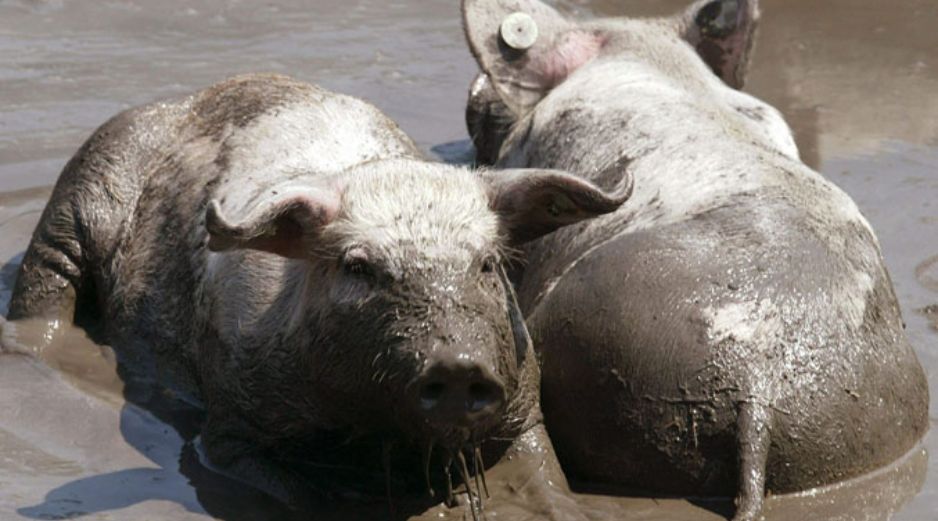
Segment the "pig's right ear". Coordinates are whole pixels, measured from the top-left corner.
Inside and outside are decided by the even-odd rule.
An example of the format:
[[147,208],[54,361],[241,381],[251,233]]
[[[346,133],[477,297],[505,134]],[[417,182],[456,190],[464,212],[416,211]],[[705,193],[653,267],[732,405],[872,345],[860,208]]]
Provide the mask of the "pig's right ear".
[[461,0],[464,28],[470,48],[480,67],[491,79],[497,92],[506,106],[518,117],[523,116],[553,88],[561,83],[574,71],[597,56],[605,41],[604,36],[592,30],[584,30],[568,21],[555,10],[538,0]]
[[530,241],[552,232],[558,228],[615,211],[630,198],[633,188],[633,177],[627,173],[618,188],[613,192],[606,192],[591,182],[563,171],[535,169],[507,169],[482,171],[482,178],[489,186],[489,207],[499,215],[501,224],[511,244],[516,245]]
[[267,252],[290,258],[309,258],[323,227],[333,221],[339,212],[342,197],[341,190],[334,186],[315,187],[307,186],[281,186],[272,188],[245,201],[230,197],[210,201],[206,214],[206,227],[209,234],[208,248],[212,251],[224,251],[236,249],[253,249]]
[[694,47],[701,58],[728,86],[741,90],[745,83],[756,32],[760,16],[759,0],[698,0],[687,9],[678,19],[684,39]]

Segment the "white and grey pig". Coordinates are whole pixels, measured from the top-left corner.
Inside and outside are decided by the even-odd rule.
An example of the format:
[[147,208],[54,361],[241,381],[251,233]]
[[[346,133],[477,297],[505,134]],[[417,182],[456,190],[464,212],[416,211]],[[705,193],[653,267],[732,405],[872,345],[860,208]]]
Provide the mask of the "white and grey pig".
[[528,262],[517,279],[520,304],[542,363],[542,404],[548,429],[564,468],[574,477],[660,493],[737,495],[737,520],[758,518],[765,492],[793,492],[850,478],[889,463],[911,449],[927,429],[928,392],[923,371],[904,333],[899,307],[874,232],[849,196],[800,161],[789,127],[774,108],[738,90],[743,85],[759,11],[758,0],[703,0],[671,18],[570,20],[539,0],[462,0],[466,35],[483,74],[472,85],[466,121],[482,158],[501,167],[559,168],[609,189],[635,180],[634,198],[614,213],[558,231],[524,247]]
[[[630,196],[628,188],[610,194],[577,177],[554,170],[515,170],[494,176],[423,160],[409,137],[370,104],[281,76],[251,75],[233,78],[185,98],[148,105],[121,113],[97,130],[64,168],[27,251],[17,278],[6,329],[8,344],[17,323],[46,321],[51,334],[58,319],[76,319],[95,328],[115,348],[122,366],[133,372],[152,375],[204,405],[208,417],[201,431],[206,453],[212,464],[289,502],[302,502],[309,491],[292,462],[326,458],[342,468],[383,458],[371,443],[395,444],[416,469],[429,464],[434,446],[447,477],[452,461],[467,479],[469,466],[505,457],[537,459],[532,480],[548,493],[562,494],[565,485],[543,430],[538,403],[538,371],[520,312],[501,265],[513,247],[563,226],[615,210]],[[351,460],[334,462],[339,452]]]

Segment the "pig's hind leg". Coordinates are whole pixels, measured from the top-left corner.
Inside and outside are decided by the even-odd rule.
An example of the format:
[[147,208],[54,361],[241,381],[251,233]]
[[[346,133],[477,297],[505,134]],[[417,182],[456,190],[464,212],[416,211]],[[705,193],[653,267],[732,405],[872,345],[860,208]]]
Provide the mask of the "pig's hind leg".
[[8,319],[13,320],[36,318],[58,319],[68,317],[74,313],[75,301],[83,280],[82,259],[82,248],[78,229],[70,205],[53,200],[48,205],[29,245],[19,269],[10,305]]
[[96,316],[101,299],[95,288],[96,284],[107,271],[110,253],[114,251],[134,210],[140,182],[138,167],[145,159],[151,146],[141,136],[141,129],[159,128],[161,122],[159,113],[152,115],[147,107],[123,111],[101,126],[82,146],[63,169],[26,252],[16,280],[7,318],[12,321],[46,321],[51,326],[76,317]]
[[[54,341],[63,324],[70,324],[76,316],[76,307],[96,307],[91,264],[95,257],[89,254],[89,229],[94,225],[86,220],[83,213],[106,210],[107,206],[101,199],[101,185],[107,177],[84,166],[91,162],[80,151],[65,168],[42,215],[19,268],[10,303],[7,320],[0,324],[0,350],[10,352],[26,351],[38,354]],[[76,305],[87,300],[94,304],[90,306]],[[77,309],[81,312],[90,310]]]

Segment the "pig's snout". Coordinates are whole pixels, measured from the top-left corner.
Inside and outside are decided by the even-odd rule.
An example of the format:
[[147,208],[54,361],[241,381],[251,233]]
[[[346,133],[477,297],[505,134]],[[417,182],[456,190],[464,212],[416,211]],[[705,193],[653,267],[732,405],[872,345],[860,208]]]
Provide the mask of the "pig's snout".
[[433,426],[444,429],[455,427],[472,427],[495,417],[503,408],[506,393],[504,385],[489,369],[465,355],[459,355],[429,362],[416,381],[416,406],[418,413],[422,416]]

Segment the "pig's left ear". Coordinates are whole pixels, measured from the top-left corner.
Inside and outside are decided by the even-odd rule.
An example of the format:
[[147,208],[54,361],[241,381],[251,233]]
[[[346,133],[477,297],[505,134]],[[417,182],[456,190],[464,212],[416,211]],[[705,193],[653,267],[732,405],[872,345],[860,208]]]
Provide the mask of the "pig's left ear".
[[680,25],[683,37],[695,48],[702,59],[727,85],[737,89],[744,87],[756,30],[760,15],[758,0],[700,0],[687,9],[680,17]]
[[591,182],[562,171],[531,169],[484,170],[482,177],[489,187],[489,207],[499,215],[502,226],[512,244],[518,245],[545,235],[561,227],[612,212],[618,209],[632,195],[633,181],[631,175],[626,175],[622,185],[613,192],[606,192]]
[[516,117],[524,115],[553,88],[565,80],[572,72],[598,55],[605,41],[604,37],[592,30],[582,29],[539,0],[462,0],[462,10],[465,32],[470,48],[480,67],[491,79],[499,96]]
[[343,190],[335,183],[323,183],[311,186],[307,183],[287,182],[257,191],[244,198],[235,193],[224,198],[210,200],[206,213],[206,228],[209,234],[208,248],[212,251],[226,251],[236,249],[251,249],[263,251],[290,258],[309,258],[322,229],[339,215]]

